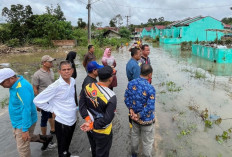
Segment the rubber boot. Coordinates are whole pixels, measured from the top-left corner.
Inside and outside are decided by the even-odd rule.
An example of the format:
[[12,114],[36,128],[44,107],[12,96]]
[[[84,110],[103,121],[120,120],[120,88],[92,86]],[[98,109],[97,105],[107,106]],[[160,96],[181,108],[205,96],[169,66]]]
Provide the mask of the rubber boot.
[[52,135],[40,135],[40,138],[43,142],[43,147],[42,145],[41,150],[46,150],[48,146],[48,144],[52,141],[53,137]]

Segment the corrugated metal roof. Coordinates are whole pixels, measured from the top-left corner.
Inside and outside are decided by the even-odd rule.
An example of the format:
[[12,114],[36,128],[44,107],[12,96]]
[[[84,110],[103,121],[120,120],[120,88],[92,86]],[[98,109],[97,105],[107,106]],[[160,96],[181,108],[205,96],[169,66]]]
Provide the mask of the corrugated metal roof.
[[167,27],[163,25],[155,25],[155,28],[160,29],[165,29]]
[[190,19],[183,21],[175,25],[176,26],[182,26],[189,25],[189,24],[204,18],[206,17],[200,16],[196,16],[198,17],[194,17]]
[[146,27],[144,28],[148,31],[152,31],[150,30],[153,29],[153,27]]
[[193,19],[189,17],[187,18],[186,18],[182,20],[176,21],[172,23],[167,26],[169,28],[180,23],[190,19]]

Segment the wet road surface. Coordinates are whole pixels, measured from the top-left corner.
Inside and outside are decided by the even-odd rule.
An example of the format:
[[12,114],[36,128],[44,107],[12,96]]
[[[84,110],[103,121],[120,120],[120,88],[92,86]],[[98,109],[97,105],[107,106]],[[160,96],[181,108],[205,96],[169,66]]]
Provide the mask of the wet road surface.
[[[172,45],[162,45],[157,48],[151,48],[151,52],[150,56],[153,68],[153,76],[152,85],[154,85],[157,93],[156,98],[156,126],[153,156],[162,157],[180,157],[205,156],[216,157],[221,156],[226,157],[232,156],[232,143],[230,139],[220,144],[215,140],[215,136],[232,127],[232,119],[223,120],[219,126],[215,124],[210,128],[205,128],[205,124],[201,117],[194,111],[189,109],[189,106],[195,106],[199,112],[207,108],[209,111],[209,115],[217,115],[224,119],[228,118],[232,118],[232,81],[230,77],[231,73],[231,65],[221,65],[215,64],[191,55],[189,52],[181,52],[178,46]],[[130,53],[125,48],[113,54],[117,62],[117,68],[118,87],[114,89],[118,101],[116,114],[113,123],[113,142],[110,154],[111,157],[125,157],[130,156],[130,131],[128,123],[128,110],[125,105],[123,96],[128,82],[126,77],[125,66],[130,57]],[[17,157],[16,145],[13,136],[7,109],[3,109],[0,113],[0,126],[3,126],[0,130],[0,156],[5,157]],[[75,131],[70,148],[70,152],[74,155],[78,155],[82,157],[91,157],[90,147],[86,133],[82,132],[79,128],[83,121],[78,112],[78,118]],[[31,143],[32,157],[53,157],[57,156],[57,149],[40,152],[41,144]],[[76,80],[77,84],[77,90],[80,91],[80,87],[86,75],[84,68],[79,64],[77,71],[78,75]],[[35,132],[39,134],[40,130],[39,124],[40,120],[40,114],[37,114],[39,118]],[[6,90],[1,89],[2,93],[7,94]],[[206,77],[196,77],[198,71],[198,75]],[[170,82],[173,82],[171,87],[169,86]]]

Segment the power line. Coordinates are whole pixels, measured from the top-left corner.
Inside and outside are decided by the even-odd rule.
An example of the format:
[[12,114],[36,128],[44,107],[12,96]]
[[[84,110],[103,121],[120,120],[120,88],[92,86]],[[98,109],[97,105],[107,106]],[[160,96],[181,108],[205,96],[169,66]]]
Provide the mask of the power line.
[[91,3],[92,4],[93,4],[99,1],[100,1],[102,0],[97,0]]
[[82,3],[83,4],[87,5],[88,4],[80,0],[77,0],[77,1]]
[[165,10],[176,10],[183,9],[181,10],[192,9],[203,9],[214,8],[223,7],[227,7],[232,6],[232,4],[218,6],[214,6],[204,7],[188,8],[172,8],[174,9],[168,8],[146,8],[134,6],[130,6],[122,5],[118,4],[118,6],[126,7],[130,8],[145,9],[150,9]]

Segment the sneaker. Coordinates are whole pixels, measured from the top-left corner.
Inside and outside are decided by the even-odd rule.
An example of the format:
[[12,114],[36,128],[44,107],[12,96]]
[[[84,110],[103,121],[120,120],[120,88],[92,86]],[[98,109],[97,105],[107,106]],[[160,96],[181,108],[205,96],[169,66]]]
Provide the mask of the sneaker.
[[80,156],[72,155],[69,157],[78,157]]
[[55,131],[51,131],[50,129],[50,134],[53,135],[55,135]]
[[40,135],[40,138],[44,141],[45,141],[43,144],[43,146],[41,148],[42,151],[46,150],[50,142],[52,141],[53,137],[52,135]]
[[89,149],[90,153],[91,151],[91,146]]
[[58,144],[54,143],[51,141],[48,146],[49,149],[52,149],[56,147],[57,145]]

